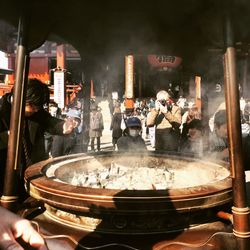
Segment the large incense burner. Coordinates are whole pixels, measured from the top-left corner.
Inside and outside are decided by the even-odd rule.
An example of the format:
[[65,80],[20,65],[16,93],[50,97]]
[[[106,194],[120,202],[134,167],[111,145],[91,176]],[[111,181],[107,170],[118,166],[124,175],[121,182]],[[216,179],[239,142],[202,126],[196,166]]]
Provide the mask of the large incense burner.
[[64,157],[41,162],[28,168],[25,175],[26,185],[30,195],[44,202],[46,207],[45,215],[52,220],[85,230],[112,233],[129,233],[148,234],[179,230],[213,220],[217,212],[231,201],[231,182],[230,173],[226,165],[190,158],[173,155],[166,155],[151,153],[145,155],[123,154],[109,152],[101,155],[87,155],[83,154]]

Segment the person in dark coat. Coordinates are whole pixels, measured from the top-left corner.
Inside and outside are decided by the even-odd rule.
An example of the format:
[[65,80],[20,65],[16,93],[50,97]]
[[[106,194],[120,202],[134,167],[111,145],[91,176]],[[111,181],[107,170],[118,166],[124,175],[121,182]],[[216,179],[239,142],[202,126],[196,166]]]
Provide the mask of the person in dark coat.
[[112,117],[111,123],[110,130],[112,130],[112,138],[113,150],[117,149],[116,148],[117,141],[122,135],[122,131],[121,127],[122,117],[121,111],[119,107],[115,107],[114,111],[114,115]]
[[145,151],[147,150],[145,142],[141,136],[141,122],[139,118],[137,117],[131,117],[129,118],[128,118],[126,123],[128,130],[128,135],[120,137],[117,142],[118,151],[129,152],[133,152]]
[[[44,104],[49,103],[49,90],[47,85],[36,79],[30,79],[27,85],[24,126],[23,132],[21,162],[21,174],[30,165],[48,158],[48,155],[45,151],[45,145],[44,132],[46,131],[52,134],[67,134],[71,132],[73,128],[73,123],[69,120],[65,121],[51,116],[44,108]],[[3,180],[5,173],[5,169],[7,154],[8,137],[10,126],[10,118],[12,102],[12,97],[13,93],[6,93],[0,100],[0,167],[0,179],[0,190],[3,186]]]
[[75,153],[74,148],[77,142],[77,135],[80,131],[79,132],[78,128],[81,122],[81,119],[80,112],[76,110],[72,109],[71,108],[67,114],[67,118],[70,119],[72,119],[74,123],[74,129],[70,134],[64,135],[57,135],[53,136],[53,139],[51,153],[52,157],[57,157],[61,156]]

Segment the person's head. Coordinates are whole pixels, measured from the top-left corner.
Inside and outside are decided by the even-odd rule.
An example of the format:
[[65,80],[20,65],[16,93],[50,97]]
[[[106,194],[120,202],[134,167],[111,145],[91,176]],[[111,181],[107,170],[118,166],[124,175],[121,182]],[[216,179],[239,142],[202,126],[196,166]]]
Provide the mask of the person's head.
[[160,101],[163,106],[165,106],[166,102],[170,99],[170,96],[168,92],[164,90],[162,90],[158,92],[156,96],[157,100]]
[[49,113],[53,116],[55,117],[57,115],[58,109],[58,104],[54,102],[50,102],[52,103],[49,103]]
[[135,137],[140,135],[141,127],[141,122],[139,118],[135,117],[131,117],[127,119],[127,126],[129,133],[130,136]]
[[192,104],[189,109],[188,112],[188,119],[189,121],[187,122],[190,122],[190,120],[195,119],[199,119],[201,118],[201,114],[197,106],[195,105],[197,104]]
[[203,128],[202,121],[198,119],[193,119],[188,125],[188,131],[189,139],[193,141],[194,140],[195,140],[199,138],[203,135]]
[[49,91],[49,90],[46,84],[42,83],[40,80],[36,79],[29,79],[27,86],[26,98],[25,115],[26,116],[30,116],[38,111],[44,107],[42,106],[49,103],[50,96]]
[[80,125],[81,121],[81,115],[79,111],[74,109],[69,109],[69,110],[66,115],[68,119],[74,120],[74,127],[76,127]]
[[222,138],[227,138],[227,119],[226,110],[219,110],[219,111],[215,113],[214,120],[214,125],[215,131],[218,136]]

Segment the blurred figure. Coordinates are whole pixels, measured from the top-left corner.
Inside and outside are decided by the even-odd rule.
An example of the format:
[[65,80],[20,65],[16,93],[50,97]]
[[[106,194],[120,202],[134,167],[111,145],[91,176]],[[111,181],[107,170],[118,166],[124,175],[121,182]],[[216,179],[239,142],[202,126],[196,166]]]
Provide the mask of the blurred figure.
[[[153,126],[147,126],[148,132],[148,137],[150,141],[150,144],[152,148],[155,148],[155,125]],[[150,112],[154,107],[155,109],[155,102],[150,102],[149,105],[149,111],[146,118],[146,126],[147,124],[147,120]]]
[[112,117],[110,128],[111,131],[112,129],[112,138],[113,150],[117,149],[116,148],[117,141],[122,135],[122,131],[121,127],[122,117],[121,111],[119,107],[115,107],[114,109],[114,113]]
[[179,130],[181,123],[181,110],[173,101],[170,97],[169,92],[162,90],[157,93],[156,97],[155,106],[149,113],[147,121],[147,126],[156,126],[155,135],[155,151],[178,151],[179,142],[180,136],[180,130]]
[[72,109],[70,109],[67,114],[66,117],[71,120],[74,125],[74,129],[73,130],[70,134],[64,135],[63,136],[57,135],[53,136],[53,139],[51,153],[52,157],[57,157],[75,153],[77,153],[74,149],[75,146],[77,141],[77,134],[81,133],[81,128],[79,128],[81,121],[81,119],[80,112],[76,110]]
[[201,120],[201,113],[199,111],[197,106],[193,103],[192,102],[189,106],[188,110],[184,113],[182,117],[181,132],[181,137],[184,138],[185,138],[188,132],[188,128],[187,130],[189,124],[192,120],[197,119]]
[[[227,117],[226,110],[220,110],[215,113],[214,118],[214,130],[210,135],[209,141],[209,145],[211,153],[211,157],[212,157],[218,160],[222,160],[230,162],[229,161],[229,146],[228,142],[227,123]],[[250,168],[250,153],[249,155],[250,149],[250,136],[249,134],[245,136],[242,136],[242,149],[244,166],[245,170],[249,170]]]
[[128,130],[128,135],[120,137],[117,142],[118,151],[132,152],[141,151],[147,150],[145,142],[142,138],[140,134],[141,134],[141,128],[142,128],[140,119],[136,117],[129,117],[126,122],[126,123]]
[[250,125],[245,118],[247,116],[244,116],[242,110],[241,113],[241,125],[242,137],[244,138],[248,136],[250,132]]
[[250,124],[250,101],[248,98],[246,101],[246,105],[245,105],[243,113],[243,117],[246,122],[246,123]]
[[99,110],[97,105],[94,102],[90,107],[90,119],[89,134],[91,146],[91,151],[95,152],[95,138],[97,142],[97,150],[100,151],[100,137],[101,139],[103,128],[104,130],[103,117],[101,111]]
[[176,104],[177,104],[183,111],[185,107],[187,102],[186,98],[185,98],[181,96],[180,96]]
[[[45,150],[45,142],[44,133],[45,131],[51,134],[59,134],[61,135],[70,133],[72,131],[73,127],[72,121],[68,120],[65,121],[52,116],[44,109],[44,105],[49,103],[49,91],[48,86],[37,79],[29,79],[27,87],[24,125],[22,139],[22,147],[20,171],[21,175],[20,178],[21,184],[23,181],[22,174],[26,168],[30,165],[48,158],[49,157]],[[0,153],[0,179],[0,189],[3,184],[4,171],[5,169],[7,154],[7,149],[8,137],[10,126],[10,118],[12,103],[13,93],[8,93],[1,98],[0,103]],[[2,136],[5,136],[3,141]],[[23,187],[22,183],[20,186]]]
[[220,110],[215,113],[214,118],[214,131],[210,134],[209,143],[210,151],[212,154],[211,156],[217,158],[215,159],[229,161],[228,139],[227,128],[227,119],[226,110]]
[[182,153],[187,154],[191,156],[198,157],[203,157],[205,152],[207,152],[208,148],[208,144],[205,135],[203,126],[201,120],[197,119],[193,119],[187,126],[187,137],[182,140],[181,139],[179,151]]
[[[44,133],[45,145],[45,151],[47,155],[51,156],[51,151],[53,139],[53,137],[50,133],[45,131]],[[52,116],[58,118],[60,118],[60,114],[61,112],[59,107],[58,109],[58,104],[54,102],[50,102],[48,108],[48,110],[51,115]]]
[[102,80],[101,83],[101,96],[103,99],[105,95],[106,96],[107,82],[107,80]]
[[0,249],[7,249],[18,250],[23,249],[21,245],[16,241],[18,239],[27,244],[33,249],[42,250],[46,250],[48,249],[45,244],[45,242],[41,235],[36,231],[28,220],[24,219],[2,207],[0,207],[0,215],[1,219],[0,230]]

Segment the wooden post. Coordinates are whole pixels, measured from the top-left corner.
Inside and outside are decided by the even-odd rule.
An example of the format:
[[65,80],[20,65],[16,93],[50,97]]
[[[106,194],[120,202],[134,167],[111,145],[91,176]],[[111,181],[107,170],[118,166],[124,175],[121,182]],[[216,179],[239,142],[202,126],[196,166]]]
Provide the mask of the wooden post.
[[226,48],[224,56],[224,72],[225,92],[228,130],[229,146],[231,170],[233,189],[233,205],[232,209],[233,217],[233,232],[237,239],[239,250],[246,250],[250,248],[249,216],[250,212],[247,206],[246,193],[246,188],[243,157],[240,113],[239,94],[239,90],[236,78],[236,51],[234,47],[234,42],[233,31],[230,14],[227,8],[232,5],[228,2],[225,8],[225,42]]
[[65,69],[65,45],[63,44],[59,45],[57,45],[56,55],[57,61],[57,68]]
[[125,104],[126,110],[132,111],[134,108],[134,57],[133,55],[129,55],[125,57]]
[[27,50],[27,31],[28,25],[26,16],[22,16],[19,21],[18,36],[17,58],[16,63],[16,80],[14,86],[14,93],[12,107],[11,112],[10,127],[10,131],[8,143],[7,161],[6,166],[4,187],[3,194],[1,198],[1,205],[6,208],[15,211],[18,209],[19,190],[20,178],[22,169],[20,167],[20,155],[21,151],[20,149],[23,126],[24,114],[26,91],[27,78],[28,74],[29,58],[29,54]]
[[201,96],[201,77],[199,76],[195,76],[195,80],[196,92],[195,102],[196,106],[198,109],[201,114],[201,107],[202,103]]

